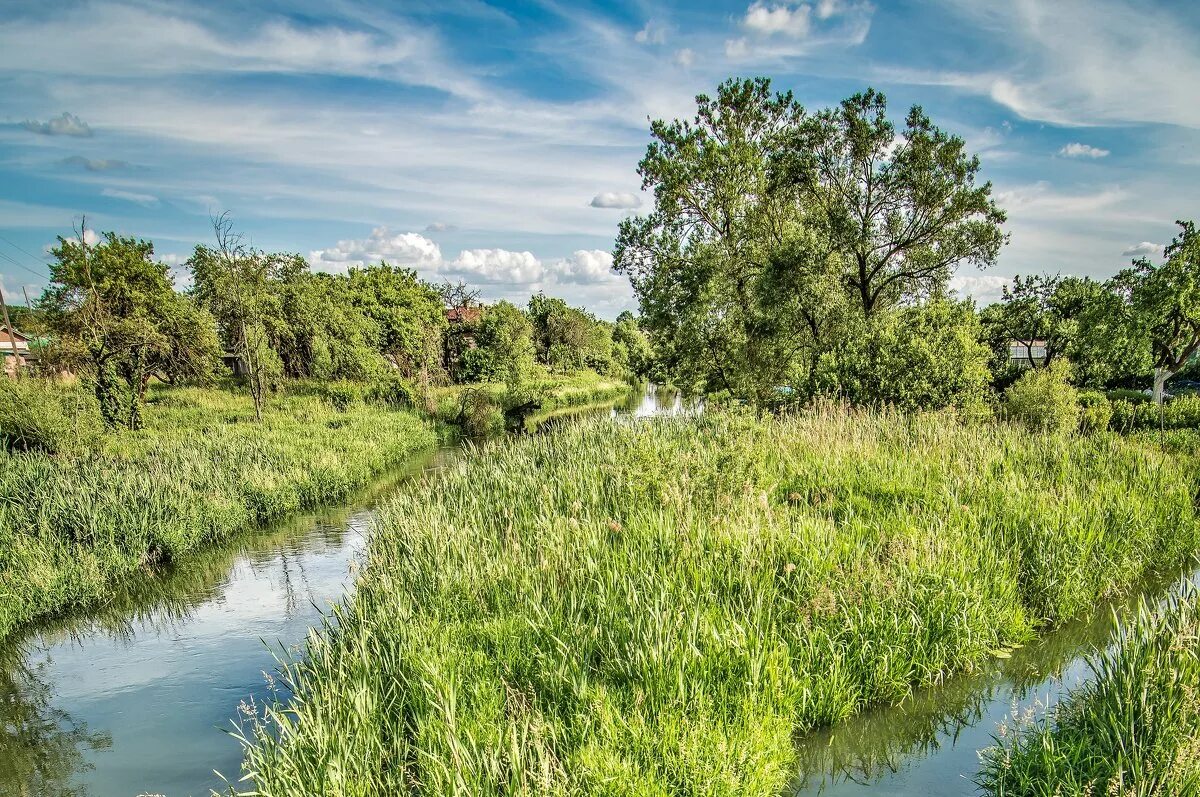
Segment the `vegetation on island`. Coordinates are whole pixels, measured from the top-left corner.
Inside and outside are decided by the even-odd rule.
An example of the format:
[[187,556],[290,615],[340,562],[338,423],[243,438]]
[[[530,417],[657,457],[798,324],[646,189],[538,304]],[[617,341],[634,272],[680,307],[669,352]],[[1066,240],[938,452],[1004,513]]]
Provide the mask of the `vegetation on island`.
[[1183,462],[1115,435],[1034,435],[1012,425],[964,424],[948,414],[863,413],[832,406],[777,418],[725,413],[628,425],[592,422],[517,441],[491,444],[407,489],[383,508],[356,592],[284,672],[290,698],[247,729],[247,770],[257,794],[612,794],[775,795],[794,777],[796,736],[972,667],[1198,549],[1194,460]]

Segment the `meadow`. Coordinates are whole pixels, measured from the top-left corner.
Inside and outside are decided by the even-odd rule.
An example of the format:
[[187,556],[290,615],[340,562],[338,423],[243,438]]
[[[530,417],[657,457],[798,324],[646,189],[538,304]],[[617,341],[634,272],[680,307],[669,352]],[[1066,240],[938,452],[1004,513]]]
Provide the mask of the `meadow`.
[[340,501],[416,453],[438,444],[437,428],[415,413],[361,402],[332,402],[322,391],[298,386],[269,400],[262,423],[256,422],[251,398],[230,389],[152,387],[142,431],[102,432],[84,390],[27,382],[4,387],[23,403],[0,421],[8,446],[0,454],[0,570],[0,638],[36,618],[104,600],[116,581],[158,564],[177,559],[242,530],[258,526],[310,507]]
[[1162,568],[1181,563],[1200,546],[1194,461],[1115,435],[1034,435],[1006,423],[962,424],[949,415],[855,412],[828,405],[782,419],[730,413],[629,424],[600,420],[561,428],[553,434],[493,442],[402,492],[383,509],[354,595],[311,634],[304,656],[282,663],[281,701],[242,726],[247,780],[260,795],[343,794],[774,795],[797,774],[796,737],[985,662]]
[[1200,793],[1200,594],[1190,583],[1158,607],[1144,603],[1135,619],[1115,633],[1107,649],[1088,662],[1093,679],[1050,710],[1045,718],[1036,721],[1019,717],[1002,727],[995,746],[985,751],[978,783],[986,793],[1000,797],[1066,797],[1070,795],[1187,795]]

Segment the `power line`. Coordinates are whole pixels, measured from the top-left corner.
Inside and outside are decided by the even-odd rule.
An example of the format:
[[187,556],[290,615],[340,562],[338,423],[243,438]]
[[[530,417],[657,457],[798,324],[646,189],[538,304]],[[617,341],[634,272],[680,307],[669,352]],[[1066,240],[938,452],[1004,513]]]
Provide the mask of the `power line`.
[[6,260],[16,266],[23,269],[36,276],[41,280],[46,280],[51,279],[46,275],[38,272],[21,262],[13,258],[3,251],[0,251],[0,257]]
[[0,236],[0,240],[3,240],[11,246],[36,260],[49,264],[50,261],[43,257],[34,254],[14,243],[9,239],[1,235]]

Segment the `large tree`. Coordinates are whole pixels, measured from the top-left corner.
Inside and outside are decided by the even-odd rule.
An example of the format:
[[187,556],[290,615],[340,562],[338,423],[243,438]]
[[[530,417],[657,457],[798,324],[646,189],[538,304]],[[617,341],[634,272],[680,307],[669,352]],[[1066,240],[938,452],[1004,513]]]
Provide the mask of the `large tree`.
[[694,120],[656,121],[651,124],[652,142],[638,168],[644,188],[654,192],[655,208],[649,215],[624,220],[619,229],[614,268],[629,277],[639,300],[643,320],[659,345],[658,355],[681,383],[700,389],[724,389],[760,404],[767,400],[774,385],[784,380],[790,365],[779,349],[792,347],[792,341],[784,340],[774,301],[764,280],[773,251],[799,232],[800,218],[790,192],[775,189],[769,168],[771,154],[777,151],[785,134],[804,118],[804,110],[789,93],[773,94],[766,78],[741,81],[731,80],[719,86],[716,97],[699,96]]
[[918,105],[911,108],[900,133],[888,118],[886,96],[871,89],[844,100],[839,107],[819,112],[790,129],[783,145],[774,153],[781,179],[798,189],[818,217],[830,251],[844,257],[844,281],[857,297],[864,317],[896,305],[910,296],[935,294],[959,264],[991,266],[1006,238],[1000,228],[1006,217],[991,199],[991,183],[976,184],[981,161],[967,152],[963,140],[938,128]]
[[51,282],[38,303],[48,327],[56,339],[52,355],[65,364],[86,369],[95,381],[95,391],[104,420],[110,426],[140,427],[142,406],[148,383],[154,375],[166,380],[207,377],[213,372],[219,350],[214,320],[175,290],[167,266],[154,260],[152,243],[107,232],[94,244],[88,242],[89,232],[83,228],[75,238],[60,238],[52,253],[56,261],[50,265]]
[[1132,322],[1149,347],[1154,371],[1153,398],[1156,403],[1163,402],[1165,382],[1181,370],[1200,349],[1200,236],[1193,221],[1178,221],[1181,231],[1165,249],[1163,263],[1155,265],[1147,258],[1141,258],[1114,278],[1114,286],[1127,300]]

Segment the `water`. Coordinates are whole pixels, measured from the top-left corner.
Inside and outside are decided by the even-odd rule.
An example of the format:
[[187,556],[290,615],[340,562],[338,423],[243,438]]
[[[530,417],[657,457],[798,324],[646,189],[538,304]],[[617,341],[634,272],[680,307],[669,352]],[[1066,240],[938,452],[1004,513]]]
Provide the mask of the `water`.
[[[412,475],[444,464],[453,452],[438,450],[386,478],[347,507],[310,514],[192,557],[160,576],[139,578],[89,615],[61,620],[0,645],[0,797],[130,797],[141,794],[204,795],[225,785],[212,768],[237,781],[241,749],[229,734],[240,702],[268,697],[265,673],[275,667],[271,648],[299,646],[327,606],[345,596],[353,562],[362,558],[375,507]],[[1067,625],[986,670],[921,692],[899,707],[881,708],[799,742],[801,773],[788,794],[960,795],[971,792],[978,750],[988,745],[997,723],[1014,709],[1052,701],[1087,675],[1082,660],[1105,643],[1115,615],[1127,614],[1131,602],[1099,607],[1092,618]],[[652,385],[613,405],[577,408],[532,418],[537,429],[587,415],[643,417],[701,412],[703,407]],[[1163,595],[1168,583],[1146,584],[1145,594]]]

